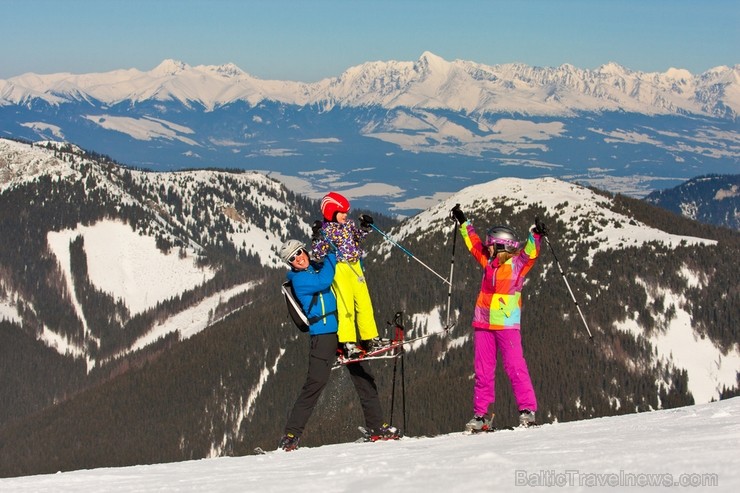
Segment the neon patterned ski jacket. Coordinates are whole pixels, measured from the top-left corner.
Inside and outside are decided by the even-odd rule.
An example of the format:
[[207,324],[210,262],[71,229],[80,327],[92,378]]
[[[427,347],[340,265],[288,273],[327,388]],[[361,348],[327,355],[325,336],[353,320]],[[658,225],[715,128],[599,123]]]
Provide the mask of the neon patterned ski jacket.
[[322,227],[322,238],[312,242],[312,251],[315,258],[320,259],[335,247],[337,251],[337,262],[354,262],[362,259],[364,252],[359,243],[369,234],[366,230],[359,228],[353,220],[347,219],[345,223],[341,224],[337,222],[325,221]]
[[460,227],[461,234],[469,251],[477,261],[484,269],[484,273],[479,294],[476,303],[472,327],[491,330],[520,329],[522,301],[521,294],[525,276],[534,264],[539,254],[541,236],[530,232],[523,248],[514,256],[500,265],[496,257],[490,258],[487,246],[486,248],[470,222],[466,221]]

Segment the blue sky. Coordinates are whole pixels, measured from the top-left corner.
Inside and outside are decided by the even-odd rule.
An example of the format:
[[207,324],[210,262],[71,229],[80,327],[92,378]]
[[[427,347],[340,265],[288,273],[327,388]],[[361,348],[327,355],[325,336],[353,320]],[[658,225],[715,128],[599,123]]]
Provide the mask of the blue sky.
[[697,74],[719,65],[740,64],[740,0],[376,0],[370,1],[334,0],[2,0],[0,8],[0,80],[29,72],[44,74],[60,72],[83,73],[132,68],[149,71],[167,57],[193,65],[217,65],[230,62],[259,78],[312,82],[327,77],[338,76],[349,67],[374,60],[416,60],[426,50],[449,60],[462,59],[492,65],[513,62],[554,67],[567,62],[581,68],[595,68],[611,61],[637,71],[662,72],[671,67],[684,68]]

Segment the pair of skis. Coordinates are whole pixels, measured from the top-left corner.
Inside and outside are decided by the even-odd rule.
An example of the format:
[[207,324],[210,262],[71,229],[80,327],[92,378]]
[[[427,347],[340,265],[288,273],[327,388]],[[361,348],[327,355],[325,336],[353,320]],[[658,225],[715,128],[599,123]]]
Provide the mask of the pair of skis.
[[[373,433],[369,430],[362,426],[358,426],[358,430],[362,436],[356,440],[355,439],[355,443],[364,443],[369,442],[384,441],[397,440],[401,439],[403,435],[399,431],[399,434],[394,436],[388,437],[381,436]],[[255,447],[253,451],[255,455],[265,455],[269,452],[260,447]],[[289,451],[297,450],[298,449],[292,449]],[[277,449],[278,452],[281,449]]]
[[[539,428],[540,424],[532,424],[527,426],[506,427],[492,428],[486,430],[474,431],[466,430],[461,433],[464,435],[478,435],[496,432],[499,431],[511,431],[531,429]],[[360,426],[358,428],[362,436],[355,441],[355,443],[360,443],[401,439],[402,435],[390,438],[380,438],[374,435],[364,427]],[[253,452],[257,455],[264,455],[269,452],[259,447],[255,447]]]
[[365,361],[369,361],[383,359],[391,359],[396,358],[404,354],[405,350],[404,346],[435,335],[447,334],[455,325],[451,324],[444,327],[441,331],[437,331],[409,339],[405,339],[401,338],[392,340],[390,344],[374,350],[366,352],[359,356],[351,358],[347,358],[341,355],[337,359],[331,370],[351,364]]
[[510,426],[502,427],[491,427],[487,429],[483,430],[468,430],[462,431],[463,435],[476,435],[496,432],[499,431],[511,431],[531,429],[539,428],[541,424],[531,424],[527,425]]

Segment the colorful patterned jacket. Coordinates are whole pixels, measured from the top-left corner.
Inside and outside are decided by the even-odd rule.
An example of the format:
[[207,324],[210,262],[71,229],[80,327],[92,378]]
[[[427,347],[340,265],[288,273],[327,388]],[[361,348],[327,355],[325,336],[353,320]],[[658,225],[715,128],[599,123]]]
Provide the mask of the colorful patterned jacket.
[[476,303],[472,327],[491,330],[520,329],[522,301],[521,294],[525,276],[534,264],[539,254],[541,236],[530,232],[523,248],[514,256],[500,266],[497,257],[491,259],[487,248],[482,242],[470,222],[465,222],[460,227],[460,231],[467,247],[473,256],[484,269],[484,273],[479,294]]
[[354,262],[360,260],[365,254],[359,243],[368,235],[368,231],[359,228],[353,220],[347,219],[343,225],[337,222],[324,221],[322,228],[322,238],[318,240],[314,240],[312,244],[312,253],[315,258],[319,259],[325,256],[328,252],[334,250],[333,245],[337,250],[337,262]]

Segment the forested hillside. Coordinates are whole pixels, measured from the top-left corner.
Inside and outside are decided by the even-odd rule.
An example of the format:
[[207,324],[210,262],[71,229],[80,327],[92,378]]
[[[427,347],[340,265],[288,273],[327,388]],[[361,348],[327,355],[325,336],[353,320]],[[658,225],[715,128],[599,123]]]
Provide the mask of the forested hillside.
[[[73,179],[43,178],[8,188],[0,196],[2,300],[10,300],[22,316],[0,321],[0,374],[3,378],[0,421],[0,476],[252,453],[253,447],[275,448],[288,412],[304,381],[309,340],[290,323],[279,288],[286,268],[274,259],[278,244],[289,237],[308,238],[309,225],[318,215],[318,204],[256,177],[251,187],[218,171],[214,177],[152,175],[110,164],[110,175],[129,185],[116,188],[92,172]],[[367,241],[366,273],[380,329],[390,334],[392,316],[401,310],[407,337],[436,332],[396,361],[372,362],[387,416],[410,435],[431,435],[459,430],[470,417],[473,380],[470,318],[482,275],[448,218],[449,208],[459,200],[480,233],[493,224],[507,223],[523,235],[538,215],[551,227],[550,239],[592,332],[590,340],[549,249],[544,245],[525,285],[522,338],[539,403],[538,421],[549,422],[645,411],[694,403],[697,374],[678,357],[665,357],[667,337],[679,330],[690,330],[696,346],[708,344],[721,361],[707,360],[706,367],[736,360],[740,303],[734,259],[740,254],[740,234],[685,219],[641,201],[589,190],[554,180],[524,180],[515,183],[499,181],[462,191],[430,210],[399,223],[376,214],[378,227],[444,278],[454,271],[450,302],[452,329],[444,333],[449,286],[376,232]],[[72,302],[61,268],[44,240],[50,231],[98,222],[112,216],[133,224],[142,234],[158,236],[161,250],[182,250],[216,273],[204,283],[138,314],[91,282],[89,244],[73,235],[69,250],[79,310]],[[359,402],[344,369],[335,371],[301,440],[306,446],[353,440],[362,421]],[[214,292],[249,281],[251,287],[234,298],[224,299],[208,327],[186,338],[173,331],[144,349],[119,352],[146,331],[154,331],[170,317]],[[505,426],[516,422],[510,387],[498,368],[496,422]],[[38,336],[52,330],[88,350],[62,354]],[[712,394],[725,397],[737,393],[737,379]],[[581,197],[546,202],[546,194]],[[396,390],[391,417],[391,391]]]
[[[33,145],[0,140],[1,179],[0,186],[0,306],[7,315],[3,322],[0,367],[0,425],[40,409],[147,361],[179,339],[179,333],[166,333],[141,349],[133,349],[136,342],[176,315],[198,305],[204,299],[245,285],[243,293],[223,297],[211,315],[214,320],[244,305],[248,283],[261,282],[267,265],[275,265],[281,236],[302,235],[312,201],[291,193],[274,181],[256,173],[203,172],[155,173],[124,168],[106,158],[66,144],[48,143]],[[93,264],[82,231],[105,222],[125,225],[134,236],[153,238],[160,257],[173,256],[202,269],[202,280],[182,287],[134,312],[124,293],[113,293],[95,285],[90,269]],[[136,259],[110,258],[107,274],[147,278],[157,272],[137,272]],[[70,232],[68,245],[61,245],[62,253],[53,249],[51,235],[64,231]],[[112,246],[123,238],[104,239]],[[251,244],[239,238],[253,237]]]
[[669,189],[652,192],[644,199],[648,202],[681,215],[704,223],[727,227],[736,230],[740,230],[740,175],[719,175],[715,174],[693,178],[678,186]]

